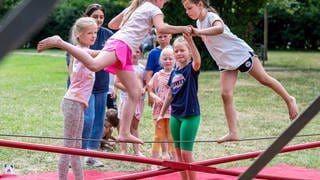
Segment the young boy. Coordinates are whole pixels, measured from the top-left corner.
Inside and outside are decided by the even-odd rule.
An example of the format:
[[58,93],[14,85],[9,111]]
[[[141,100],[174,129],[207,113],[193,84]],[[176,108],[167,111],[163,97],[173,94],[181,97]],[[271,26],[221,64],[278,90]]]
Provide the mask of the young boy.
[[111,108],[107,110],[106,115],[105,121],[103,134],[101,143],[101,147],[102,149],[105,148],[113,149],[116,143],[114,142],[111,141],[115,141],[116,141],[116,139],[113,135],[112,137],[113,129],[114,127],[117,128],[119,123],[119,119],[117,114],[117,110]]

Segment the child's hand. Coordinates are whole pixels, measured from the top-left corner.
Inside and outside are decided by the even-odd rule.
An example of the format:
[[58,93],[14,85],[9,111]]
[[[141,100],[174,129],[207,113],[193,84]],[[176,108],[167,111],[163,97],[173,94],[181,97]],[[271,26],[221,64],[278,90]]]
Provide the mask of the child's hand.
[[147,88],[143,87],[141,89],[141,95],[144,95],[146,91],[146,89]]
[[157,128],[161,128],[160,124],[159,123],[163,118],[164,117],[160,115],[156,121],[156,126]]
[[192,42],[192,35],[190,34],[185,34],[184,32],[183,36],[188,43]]
[[192,32],[192,26],[190,27],[191,26],[186,26],[184,31],[181,33],[187,34],[191,34]]
[[154,99],[156,104],[158,104],[162,106],[163,104],[163,100],[161,98],[157,97]]
[[189,27],[192,29],[191,35],[194,36],[199,36],[199,30],[196,28],[190,25]]

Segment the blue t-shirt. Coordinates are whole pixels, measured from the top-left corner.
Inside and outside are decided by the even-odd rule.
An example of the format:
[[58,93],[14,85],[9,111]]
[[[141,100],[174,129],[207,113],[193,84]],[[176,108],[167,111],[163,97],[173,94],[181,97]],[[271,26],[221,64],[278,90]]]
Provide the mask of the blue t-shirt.
[[[92,93],[94,94],[103,93],[107,93],[108,91],[109,85],[109,73],[105,71],[103,69],[95,73],[95,81]],[[97,38],[95,42],[91,47],[90,45],[90,49],[99,50],[101,50],[104,46],[107,39],[113,35],[113,32],[110,30],[104,27],[100,27],[100,28],[97,33]]]
[[153,75],[157,72],[161,70],[162,68],[162,67],[159,62],[159,60],[162,49],[158,47],[157,47],[153,49],[152,49],[149,54],[147,59],[147,63],[145,69],[147,71],[153,71]]
[[201,71],[194,71],[193,66],[192,68],[192,63],[191,61],[188,65],[181,69],[174,69],[171,74],[168,83],[169,87],[170,85],[172,95],[171,110],[171,115],[182,118],[187,117],[198,115],[200,115],[200,107],[197,94],[198,92],[198,79],[200,72]]

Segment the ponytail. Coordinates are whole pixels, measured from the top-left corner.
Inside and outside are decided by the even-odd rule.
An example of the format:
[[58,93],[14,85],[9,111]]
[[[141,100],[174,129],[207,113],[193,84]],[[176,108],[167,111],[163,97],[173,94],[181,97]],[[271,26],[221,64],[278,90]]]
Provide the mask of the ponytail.
[[122,22],[120,23],[120,27],[122,27],[128,20],[132,14],[145,0],[132,0],[129,6],[123,16]]

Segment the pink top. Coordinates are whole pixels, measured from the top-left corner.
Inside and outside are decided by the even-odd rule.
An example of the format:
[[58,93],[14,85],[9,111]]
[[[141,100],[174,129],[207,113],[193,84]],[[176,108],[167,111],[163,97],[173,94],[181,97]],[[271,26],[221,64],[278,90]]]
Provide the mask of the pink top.
[[71,77],[70,79],[71,83],[64,97],[66,99],[77,101],[83,104],[85,109],[86,108],[88,107],[88,102],[91,95],[95,79],[95,73],[90,70],[84,66],[81,62],[75,59],[74,59]]
[[[154,74],[154,75],[149,82],[149,85],[158,97],[160,97],[163,101],[164,102],[167,94],[170,89],[170,88],[168,85],[168,81],[171,73],[167,73],[163,71],[165,70],[160,70],[160,71]],[[158,103],[154,103],[153,106],[153,119],[157,119],[160,114],[160,112],[162,107],[163,106]],[[168,110],[165,113],[164,118],[170,118],[171,107],[169,106]]]

